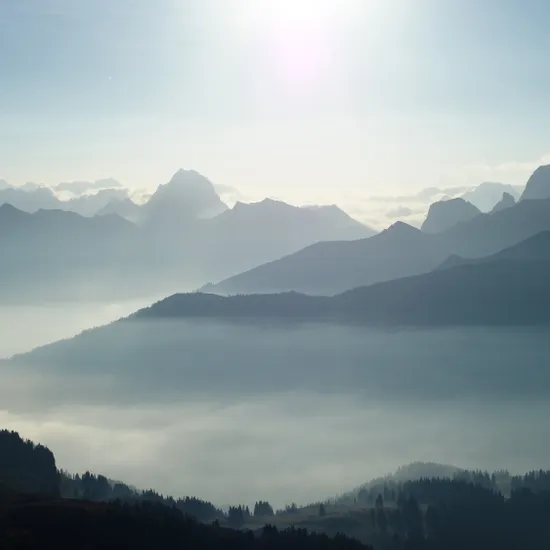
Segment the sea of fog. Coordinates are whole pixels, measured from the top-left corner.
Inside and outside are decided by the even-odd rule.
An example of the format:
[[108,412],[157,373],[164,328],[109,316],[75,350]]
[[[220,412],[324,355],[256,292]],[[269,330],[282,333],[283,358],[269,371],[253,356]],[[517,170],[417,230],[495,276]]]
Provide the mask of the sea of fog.
[[117,303],[91,302],[52,302],[45,305],[0,304],[0,358],[6,358],[61,339],[71,337],[89,328],[104,325],[125,316],[162,298],[162,296],[155,296],[145,298],[123,301]]
[[[47,445],[55,452],[59,467],[78,473],[89,469],[143,488],[152,487],[166,494],[199,496],[221,505],[267,499],[277,507],[293,501],[303,503],[335,495],[411,461],[438,461],[468,468],[524,470],[550,467],[550,340],[545,329],[455,329],[389,330],[333,325],[228,324],[205,321],[142,321],[117,325],[18,361],[0,363],[0,424]],[[48,339],[76,332],[85,316],[53,316],[50,309],[33,318],[43,324],[42,333],[29,336],[29,348]],[[4,355],[20,349],[24,339],[15,325],[3,318],[1,331],[15,341],[2,343]],[[110,310],[87,320],[91,326],[123,312]],[[25,311],[18,327],[29,333],[34,330]]]

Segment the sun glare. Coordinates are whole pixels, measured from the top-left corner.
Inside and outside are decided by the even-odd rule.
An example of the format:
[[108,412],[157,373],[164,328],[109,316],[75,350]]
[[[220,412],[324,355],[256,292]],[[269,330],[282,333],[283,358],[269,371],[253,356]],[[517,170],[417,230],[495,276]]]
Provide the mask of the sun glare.
[[354,18],[365,4],[375,0],[259,0],[255,1],[243,1],[240,5],[238,17],[248,32],[253,32],[259,42],[268,52],[268,62],[279,84],[292,93],[300,94],[317,85],[330,71],[330,65],[337,55],[337,49],[348,24],[353,23]]

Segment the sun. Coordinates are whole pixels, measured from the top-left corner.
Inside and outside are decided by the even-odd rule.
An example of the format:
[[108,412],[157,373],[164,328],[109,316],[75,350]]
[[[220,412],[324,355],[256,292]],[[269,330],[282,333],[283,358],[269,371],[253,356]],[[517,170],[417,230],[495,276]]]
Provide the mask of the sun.
[[353,21],[358,9],[366,2],[373,2],[371,0],[241,0],[239,17],[256,37],[257,41],[267,53],[267,62],[279,84],[290,90],[298,92],[319,84],[321,79],[329,70],[329,64],[335,60],[338,44],[345,32],[346,24]]

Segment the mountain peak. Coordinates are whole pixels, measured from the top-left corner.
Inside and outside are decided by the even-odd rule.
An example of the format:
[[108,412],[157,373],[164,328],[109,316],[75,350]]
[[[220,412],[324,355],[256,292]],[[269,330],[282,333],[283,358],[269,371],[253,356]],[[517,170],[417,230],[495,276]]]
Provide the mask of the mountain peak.
[[550,165],[544,165],[537,168],[530,177],[527,183],[523,194],[520,200],[545,199],[550,198]]
[[31,215],[19,209],[9,203],[4,203],[0,205],[0,220],[1,222],[10,224],[18,221]]
[[0,205],[0,212],[4,215],[6,215],[16,213],[22,213],[23,215],[23,212],[11,204],[9,203],[4,203]]
[[514,186],[497,182],[485,181],[461,195],[461,198],[472,204],[482,212],[490,212],[501,199],[504,192],[510,194],[516,201],[519,197],[519,192]]
[[515,199],[509,192],[504,192],[500,201],[494,207],[491,211],[491,213],[499,212],[500,211],[513,206],[517,203]]
[[404,222],[400,221],[396,221],[396,222],[389,226],[383,233],[399,233],[416,234],[420,232],[420,230]]
[[172,177],[168,183],[160,185],[148,202],[144,205],[144,209],[149,219],[157,218],[164,221],[168,218],[183,220],[196,219],[206,217],[212,217],[226,210],[227,206],[222,202],[211,181],[201,174],[193,170],[180,169]]
[[394,240],[397,242],[402,242],[407,239],[415,239],[419,236],[423,236],[420,230],[406,223],[401,221],[397,221],[384,230],[379,233],[378,236],[392,241]]
[[462,222],[467,222],[481,214],[480,210],[472,204],[462,198],[449,199],[450,200],[433,203],[430,207],[427,217],[422,226],[422,231],[426,233],[438,233],[458,224]]

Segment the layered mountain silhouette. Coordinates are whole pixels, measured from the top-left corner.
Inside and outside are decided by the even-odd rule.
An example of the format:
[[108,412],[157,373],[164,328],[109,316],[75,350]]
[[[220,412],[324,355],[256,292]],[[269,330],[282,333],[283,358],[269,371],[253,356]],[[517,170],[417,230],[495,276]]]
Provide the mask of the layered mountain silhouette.
[[503,259],[497,258],[480,263],[466,264],[421,275],[354,289],[332,297],[317,297],[294,293],[224,297],[215,295],[199,294],[176,295],[137,313],[134,318],[171,318],[208,317],[220,319],[243,318],[272,318],[345,321],[399,325],[525,325],[550,323],[550,257],[546,259]]
[[32,213],[42,209],[61,209],[59,200],[51,189],[46,187],[40,187],[30,190],[26,190],[22,188],[7,186],[0,190],[0,204],[9,204],[17,208],[26,212]]
[[110,285],[114,285],[121,266],[134,244],[134,225],[117,216],[87,218],[72,212],[57,210],[40,210],[32,214],[23,212],[8,204],[0,205],[0,254],[2,258],[2,269],[0,275],[0,300],[37,302],[61,295],[89,298],[87,289],[101,286],[99,280],[111,280]]
[[471,203],[461,198],[456,198],[449,200],[436,202],[430,206],[427,217],[421,228],[425,233],[438,233],[462,222],[467,222],[479,215],[481,211]]
[[473,189],[463,194],[462,198],[475,206],[482,212],[490,212],[501,199],[504,192],[510,195],[517,201],[520,197],[520,192],[516,186],[495,182],[484,182]]
[[495,205],[491,211],[491,213],[495,213],[515,205],[517,201],[510,193],[504,192],[500,201]]
[[480,264],[497,261],[519,261],[523,262],[542,261],[550,261],[550,231],[543,231],[517,244],[500,251],[495,254],[480,258],[466,258],[456,255],[450,256],[438,269],[444,269],[467,265]]
[[[218,280],[296,251],[317,241],[365,238],[375,232],[352,219],[336,207],[301,208],[270,200],[249,204],[238,203],[230,211],[221,201],[209,180],[192,171],[179,171],[168,184],[161,186],[145,206],[136,205],[127,196],[125,190],[110,189],[69,201],[59,201],[50,189],[46,191],[56,204],[78,206],[82,214],[90,214],[100,206],[99,215],[85,217],[60,209],[41,209],[30,215],[6,203],[0,212],[0,227],[5,228],[0,240],[0,252],[9,266],[0,276],[0,282],[11,281],[11,297],[41,292],[41,298],[74,289],[69,297],[88,296],[88,291],[109,299],[123,291],[132,295],[190,289],[208,280]],[[37,272],[42,276],[30,289],[30,281]],[[38,192],[17,190],[22,195],[33,196]],[[57,226],[59,235],[48,237]],[[210,217],[214,212],[221,209],[223,213]],[[87,228],[87,234],[80,233],[82,226]]]
[[[424,274],[353,289],[331,297],[306,295],[294,292],[274,294],[253,294],[227,297],[203,293],[176,294],[139,311],[125,319],[66,341],[41,348],[29,354],[37,360],[45,353],[52,359],[59,350],[70,348],[72,354],[83,352],[93,343],[89,335],[97,332],[103,339],[108,338],[110,329],[142,321],[152,321],[166,319],[207,319],[226,322],[245,321],[256,323],[262,320],[304,322],[323,322],[399,326],[546,325],[550,323],[550,233],[546,233],[507,253],[488,258],[482,262],[466,263]],[[522,248],[531,252],[517,253]],[[27,354],[17,357],[24,360]]]
[[104,207],[97,211],[96,216],[117,215],[129,221],[138,222],[141,218],[141,208],[129,198],[125,197],[126,198],[112,198]]
[[468,222],[462,222],[436,234],[427,234],[404,224],[395,224],[385,231],[368,239],[349,243],[320,243],[278,260],[228,279],[218,284],[205,286],[202,290],[221,294],[264,293],[295,291],[311,294],[331,295],[355,287],[427,272],[435,268],[453,254],[472,258],[488,256],[538,233],[550,229],[550,200],[522,200],[517,205],[494,213],[477,215]]
[[436,242],[435,236],[425,234],[413,227],[402,222],[396,222],[392,226],[371,238],[348,242],[322,242],[308,247],[294,254],[261,266],[215,285],[206,285],[202,291],[226,294],[253,293],[267,293],[293,291],[315,294],[331,295],[351,288],[384,280],[398,278],[405,274],[416,274],[435,268],[450,254]]
[[146,221],[157,223],[187,222],[202,218],[211,218],[225,211],[228,207],[222,202],[213,185],[209,180],[194,170],[186,170],[180,169],[167,184],[160,185],[150,199],[143,207],[143,216]]
[[77,213],[83,216],[92,217],[108,205],[110,201],[114,199],[122,200],[128,198],[128,191],[124,189],[112,188],[98,190],[95,194],[86,194],[67,200],[60,200],[49,187],[27,184],[27,186],[19,187],[12,187],[8,186],[0,190],[0,204],[9,204],[25,212],[34,213],[40,210],[60,210]]
[[537,200],[550,198],[550,165],[546,165],[538,167],[529,179],[520,200]]

